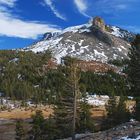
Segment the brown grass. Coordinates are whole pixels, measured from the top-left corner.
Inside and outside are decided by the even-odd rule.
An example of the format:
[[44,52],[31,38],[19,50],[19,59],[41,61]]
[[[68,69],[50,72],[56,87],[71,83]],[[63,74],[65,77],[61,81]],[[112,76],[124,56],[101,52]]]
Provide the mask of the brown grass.
[[43,114],[45,118],[49,117],[49,115],[53,114],[53,109],[50,107],[44,107],[40,108],[34,108],[26,109],[24,108],[11,110],[10,112],[8,111],[4,111],[0,112],[0,118],[9,119],[26,119],[31,118],[31,117],[35,112],[37,110],[42,110]]
[[[15,109],[10,111],[12,112],[6,111],[4,111],[0,112],[0,118],[9,119],[26,119],[31,118],[31,117],[35,112],[35,111],[40,109],[40,111],[41,109],[45,118],[50,117],[48,116],[53,114],[53,109],[50,107],[51,108],[47,107],[46,108],[44,107],[42,108],[35,108],[25,109],[26,108],[19,109]],[[92,116],[95,117],[103,117],[105,112],[104,110],[96,109],[95,108],[91,110]]]
[[[39,106],[36,108],[31,107],[29,108],[24,109],[26,108],[24,108],[11,110],[10,112],[8,111],[4,111],[0,112],[0,118],[9,119],[26,119],[31,118],[31,117],[35,112],[37,110],[42,110],[44,117],[46,118],[53,114],[53,110],[52,108],[54,107],[50,106],[46,106],[40,107]],[[97,117],[101,118],[105,116],[106,116],[106,112],[105,107],[94,107],[91,109],[92,117],[95,118],[99,118]],[[128,109],[128,106],[132,105],[133,106],[135,105],[135,101],[127,101],[127,104],[126,105]]]

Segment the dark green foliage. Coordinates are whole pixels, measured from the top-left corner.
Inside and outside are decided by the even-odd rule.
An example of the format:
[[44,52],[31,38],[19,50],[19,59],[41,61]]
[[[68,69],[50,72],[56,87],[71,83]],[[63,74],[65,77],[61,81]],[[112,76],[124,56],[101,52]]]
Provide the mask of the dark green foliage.
[[136,103],[135,114],[135,119],[139,121],[140,121],[140,99],[138,99],[140,98],[136,99]]
[[47,136],[47,140],[54,140],[58,138],[60,136],[57,135],[59,131],[59,128],[58,130],[54,119],[51,115],[46,121],[46,130]]
[[[76,127],[75,131],[78,133],[83,133],[87,131],[92,131],[93,133],[93,127],[94,127],[90,112],[90,107],[87,103],[86,96],[86,88],[84,84],[79,84],[80,77],[81,73],[79,69],[75,67],[75,61],[74,59],[68,60],[70,61],[66,62],[65,62],[63,66],[58,67],[57,71],[51,71],[48,76],[54,74],[52,75],[57,79],[53,79],[53,76],[52,78],[49,83],[49,85],[56,85],[53,87],[51,87],[51,92],[56,93],[57,96],[55,96],[56,98],[54,112],[54,116],[51,120],[50,118],[51,124],[51,128],[53,128],[53,132],[49,130],[51,138],[64,138],[72,136],[73,132],[73,128],[74,108],[74,98],[75,92],[77,92],[76,103],[77,104],[76,111],[77,109],[76,116]],[[83,100],[80,99],[84,98],[83,99]],[[54,125],[55,127],[52,126]]]
[[130,113],[129,112],[126,108],[125,97],[121,96],[119,97],[121,98],[114,97],[110,98],[110,99],[107,106],[106,107],[107,113],[108,111],[107,116],[106,124],[107,122],[107,127],[109,127],[109,128],[114,126],[118,124],[125,123],[123,122],[129,121],[130,117]]
[[86,86],[84,84],[80,84],[80,87],[79,87],[81,94],[81,101],[79,103],[79,108],[78,112],[79,116],[78,116],[79,118],[77,124],[77,133],[93,132],[94,130],[94,122],[92,116],[91,118],[91,113],[90,111],[91,107],[88,103],[87,97]]
[[115,122],[119,123],[123,123],[130,120],[130,114],[126,107],[126,105],[125,101],[126,101],[125,97],[121,96],[120,97],[119,103],[117,107],[117,111],[119,115],[116,114],[116,119],[117,121]]
[[[57,98],[59,99],[56,103],[56,107],[54,111],[54,119],[55,119],[58,132],[59,139],[60,138],[62,138],[72,136],[73,131],[75,131],[73,127],[73,120],[75,116],[74,115],[74,104],[75,92],[80,90],[78,84],[80,77],[79,78],[80,74],[78,68],[75,67],[75,64],[73,60],[71,60],[71,62],[67,65],[64,66],[64,68],[62,68],[62,72],[64,76],[64,85],[60,92],[60,96]],[[78,100],[78,99],[79,98],[75,99]],[[58,90],[59,92],[59,89]]]
[[[48,60],[52,57],[51,56],[50,52],[48,52],[40,53],[36,54],[32,52],[9,51],[8,51],[0,51],[0,91],[3,92],[5,97],[10,97],[11,99],[24,100],[32,99],[34,97],[38,94],[38,101],[34,101],[37,102],[41,102],[43,97],[45,98],[46,96],[42,94],[47,94],[45,91],[45,90],[42,85],[41,86],[44,76],[39,73],[43,73],[43,65],[47,65]],[[38,92],[41,91],[41,94]]]
[[116,66],[122,67],[128,64],[129,60],[128,59],[124,59],[120,60],[117,59],[113,60],[109,60],[108,63],[111,64],[115,65]]
[[[0,86],[0,91],[4,93],[5,97],[9,97],[13,99],[23,100],[25,101],[29,99],[31,99],[36,103],[46,103],[46,102],[50,104],[55,102],[55,100],[60,94],[63,89],[64,85],[64,77],[65,79],[64,72],[65,70],[63,66],[58,66],[58,69],[54,70],[44,71],[43,68],[44,65],[47,65],[48,61],[51,57],[50,52],[40,53],[34,54],[36,53],[31,52],[9,51],[0,51]],[[81,75],[80,83],[84,84],[86,87],[87,92],[92,93],[111,95],[124,95],[128,94],[128,84],[125,76],[121,76],[112,72],[110,72],[103,74],[99,74],[92,72],[82,72]],[[70,57],[65,57],[67,58],[63,58],[64,64],[65,66],[69,65],[71,61]],[[76,60],[78,59],[74,59],[72,60]]]
[[131,89],[130,90],[131,95],[133,95],[136,99],[135,118],[138,120],[140,120],[140,102],[139,98],[140,94],[140,35],[137,35],[135,39],[131,44],[132,48],[131,46],[129,57],[130,57],[130,61],[128,67],[128,81],[129,79]]
[[92,117],[91,116],[91,111],[90,113],[91,106],[87,103],[87,99],[86,95],[87,94],[83,95],[83,100],[84,101],[80,102],[79,119],[79,120],[77,124],[77,131],[78,133],[93,132],[94,130],[94,121]]
[[106,127],[111,127],[115,125],[114,122],[114,116],[116,115],[117,109],[117,102],[115,97],[111,97],[113,98],[110,98],[109,102],[108,100],[108,105],[106,105],[107,115],[107,124],[110,125]]
[[131,91],[130,91],[132,95],[136,97],[140,96],[140,35],[137,35],[135,40],[132,42],[132,46],[130,50],[130,55],[129,53],[130,61],[128,67],[128,76],[131,88]]
[[32,127],[30,131],[30,138],[28,139],[33,140],[46,140],[47,135],[46,132],[46,125],[45,120],[43,116],[42,111],[38,111],[40,110],[36,111],[36,114],[32,116],[33,121],[32,122]]
[[16,130],[16,135],[15,140],[25,140],[25,132],[23,126],[23,122],[20,120],[19,119],[16,123],[16,127],[15,132]]
[[122,95],[128,95],[128,91],[129,89],[127,80],[126,76],[123,76],[118,74],[111,71],[107,72],[109,73],[99,74],[92,72],[82,72],[81,76],[81,80],[80,82],[84,84],[85,84],[86,88],[87,88],[87,92],[91,93],[92,94],[96,93],[97,94],[114,96],[115,95],[119,96]]
[[48,71],[48,72],[42,82],[43,88],[49,89],[48,96],[48,103],[51,104],[51,103],[55,104],[56,100],[59,98],[61,91],[62,93],[64,89],[65,79],[64,73],[63,72],[62,73],[63,69],[62,67],[58,67],[58,69],[56,70],[52,70]]
[[36,114],[32,116],[33,122],[32,120],[31,126],[31,130],[29,132],[29,138],[27,139],[32,140],[54,140],[58,138],[60,138],[60,136],[58,134],[59,130],[58,127],[57,127],[54,119],[53,116],[51,116],[45,120],[44,118],[41,110],[38,110],[37,112],[36,110]]
[[[24,105],[26,100],[31,99],[37,104],[42,103],[55,105],[54,113],[54,117],[50,117],[46,122],[44,119],[42,114],[39,110],[34,117],[33,115],[33,120],[31,132],[31,139],[36,140],[46,140],[44,139],[52,140],[60,138],[68,137],[72,135],[72,129],[74,101],[74,91],[78,92],[77,99],[77,106],[76,129],[76,133],[83,133],[87,131],[93,131],[94,125],[89,111],[90,107],[87,103],[86,92],[93,94],[112,95],[110,96],[119,95],[128,95],[128,88],[127,77],[118,74],[111,71],[107,73],[102,74],[91,72],[81,72],[78,68],[75,77],[73,76],[72,71],[76,68],[69,66],[77,59],[72,59],[68,57],[64,59],[64,64],[59,66],[56,70],[51,70],[43,71],[43,65],[46,65],[51,56],[48,52],[44,53],[40,53],[36,54],[32,52],[3,51],[0,51],[0,91],[5,93],[5,97],[9,97],[15,99],[22,100]],[[114,100],[109,103],[110,104],[108,116],[109,117],[108,121],[112,121],[109,124],[114,125],[125,121],[130,117],[126,117],[128,112],[125,109],[124,100],[120,100],[118,106]],[[75,83],[77,84],[75,89]]]

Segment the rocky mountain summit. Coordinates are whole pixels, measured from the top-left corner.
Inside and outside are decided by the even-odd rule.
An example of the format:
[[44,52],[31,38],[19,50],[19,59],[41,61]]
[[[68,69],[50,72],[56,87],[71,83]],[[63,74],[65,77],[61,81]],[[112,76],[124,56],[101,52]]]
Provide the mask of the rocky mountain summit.
[[26,48],[24,48],[25,51],[42,52],[46,50],[50,50],[55,58],[56,58],[58,63],[60,63],[62,57],[69,56],[78,58],[82,60],[90,61],[93,60],[100,61],[105,63],[109,61],[109,60],[118,59],[124,59],[129,57],[127,56],[130,46],[130,41],[134,40],[135,34],[132,33],[115,26],[113,26],[107,25],[103,19],[99,17],[96,17],[86,24],[81,25],[67,28],[63,30],[60,32],[46,33],[41,41],[38,42]]
[[99,17],[95,17],[92,21],[92,25],[96,27],[97,27],[103,31],[105,31],[106,26],[105,23],[103,19]]

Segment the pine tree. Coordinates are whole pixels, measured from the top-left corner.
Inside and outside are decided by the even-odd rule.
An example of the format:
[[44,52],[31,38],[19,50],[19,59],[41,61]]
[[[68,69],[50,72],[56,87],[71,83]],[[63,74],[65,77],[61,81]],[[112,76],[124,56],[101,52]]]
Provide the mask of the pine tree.
[[136,120],[140,121],[140,99],[138,99],[140,98],[136,99],[136,105],[135,112],[135,116]]
[[131,86],[130,92],[136,99],[136,108],[135,112],[137,120],[139,117],[140,119],[140,98],[139,100],[140,92],[140,35],[138,34],[135,39],[132,43],[131,46],[132,46],[130,50],[130,55],[129,53],[130,61],[128,67],[128,77],[130,84],[130,88]]
[[106,105],[107,113],[107,119],[109,126],[107,127],[113,127],[115,125],[123,123],[129,120],[130,118],[130,114],[126,107],[125,98],[122,96],[121,96],[118,98],[114,96],[115,97],[110,98],[110,99],[107,106]]
[[140,96],[140,35],[137,35],[135,40],[132,42],[132,46],[130,50],[130,55],[129,53],[130,61],[128,67],[128,76],[131,86],[131,91],[130,91],[132,95],[136,97]]
[[93,123],[93,119],[91,118],[90,107],[87,102],[86,86],[83,84],[80,85],[81,72],[77,65],[77,60],[75,59],[69,58],[67,57],[64,62],[63,68],[62,66],[59,71],[60,73],[64,73],[60,75],[63,75],[63,83],[61,87],[62,88],[58,88],[57,92],[59,96],[57,102],[56,101],[56,106],[54,112],[54,119],[57,127],[56,128],[57,136],[61,136],[58,138],[70,137],[71,135],[73,140],[75,139],[75,133],[83,133],[87,131],[91,131],[93,132],[94,125]]
[[46,132],[45,123],[46,125],[45,120],[43,116],[42,111],[38,110],[37,110],[35,115],[32,116],[33,121],[32,122],[32,127],[30,131],[30,138],[28,139],[35,140],[46,140],[46,134],[45,130]]
[[23,122],[20,120],[19,119],[16,123],[16,130],[15,128],[16,134],[16,138],[14,139],[19,140],[25,140],[25,132],[23,126]]
[[59,97],[58,103],[57,101],[56,107],[54,111],[54,118],[56,121],[57,130],[59,130],[58,134],[60,137],[61,138],[72,136],[72,139],[75,140],[76,123],[78,119],[77,117],[78,117],[77,113],[78,103],[79,85],[80,75],[80,71],[78,67],[77,66],[75,59],[68,59],[70,60],[66,62],[64,66],[63,73],[65,77],[65,84],[63,88],[62,86],[63,91],[62,89],[60,96]]
[[106,104],[107,116],[107,120],[105,121],[108,121],[104,123],[107,123],[107,128],[110,127],[114,126],[114,118],[116,114],[117,105],[117,101],[115,96],[111,97],[110,98],[107,105]]
[[49,117],[46,121],[46,131],[47,135],[46,139],[49,140],[54,140],[58,138],[57,133],[58,135],[58,130],[54,119],[53,116],[49,116]]
[[79,115],[79,119],[77,123],[77,130],[79,133],[83,132],[81,133],[89,132],[93,132],[94,128],[94,122],[92,116],[91,118],[91,113],[90,111],[91,107],[88,103],[86,89],[85,85],[81,84],[80,87],[80,91],[82,95],[80,96],[82,96],[81,101],[79,107],[78,113]]
[[[115,118],[116,122],[116,124],[121,123],[123,123],[130,120],[130,115],[129,111],[126,107],[126,98],[122,96],[120,96],[119,102],[117,106],[117,110]],[[117,115],[118,114],[120,115]]]

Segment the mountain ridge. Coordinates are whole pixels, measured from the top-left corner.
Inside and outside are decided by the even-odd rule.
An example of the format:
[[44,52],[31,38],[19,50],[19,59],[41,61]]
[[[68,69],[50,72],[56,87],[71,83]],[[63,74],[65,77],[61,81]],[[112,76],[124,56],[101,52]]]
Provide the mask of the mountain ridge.
[[56,58],[58,63],[61,63],[61,58],[67,56],[75,57],[79,59],[88,61],[95,60],[100,61],[105,63],[109,61],[109,60],[118,59],[124,59],[128,58],[127,54],[128,54],[130,46],[130,41],[134,40],[135,34],[128,31],[120,28],[116,26],[106,25],[103,19],[99,17],[96,17],[86,24],[84,24],[77,26],[69,27],[65,29],[60,32],[52,33],[51,32],[44,34],[44,36],[42,40],[28,47],[23,49],[25,51],[32,51],[36,53],[38,52],[42,52],[47,50],[51,51],[54,58]]

